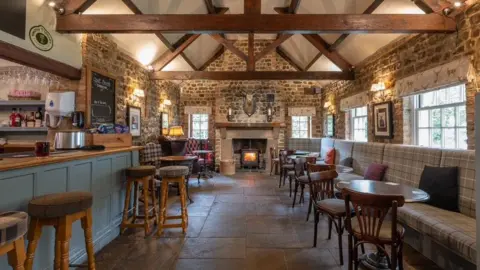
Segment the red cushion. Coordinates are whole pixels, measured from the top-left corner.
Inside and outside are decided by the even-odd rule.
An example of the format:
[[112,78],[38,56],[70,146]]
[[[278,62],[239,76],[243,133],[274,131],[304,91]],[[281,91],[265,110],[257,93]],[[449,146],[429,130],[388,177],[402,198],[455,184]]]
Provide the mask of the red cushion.
[[327,151],[326,156],[324,160],[325,164],[331,164],[333,165],[335,161],[335,148],[331,148]]
[[382,181],[386,170],[388,167],[387,165],[375,163],[371,163],[365,171],[364,178],[365,179],[369,180]]

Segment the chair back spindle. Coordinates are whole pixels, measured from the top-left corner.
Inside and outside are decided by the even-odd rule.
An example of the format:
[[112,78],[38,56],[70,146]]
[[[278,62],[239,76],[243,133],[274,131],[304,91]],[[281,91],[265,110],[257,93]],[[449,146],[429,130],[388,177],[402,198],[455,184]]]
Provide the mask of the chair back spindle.
[[335,169],[335,165],[311,164],[307,162],[307,174],[309,182],[309,185],[313,203],[316,204],[317,202],[326,198],[333,198],[333,183],[335,178],[339,176]]

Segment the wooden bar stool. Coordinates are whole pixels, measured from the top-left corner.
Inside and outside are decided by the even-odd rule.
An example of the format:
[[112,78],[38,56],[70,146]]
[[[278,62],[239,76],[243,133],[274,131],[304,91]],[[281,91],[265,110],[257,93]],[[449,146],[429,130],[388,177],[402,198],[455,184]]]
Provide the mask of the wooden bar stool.
[[[188,225],[188,217],[186,201],[187,194],[186,193],[185,176],[189,175],[189,167],[185,166],[167,166],[159,169],[159,175],[162,179],[161,186],[160,213],[159,218],[157,235],[161,236],[164,228],[182,228],[182,231],[185,235]],[[181,208],[181,216],[167,216],[166,209],[167,211],[168,187],[169,183],[178,183],[179,187]],[[166,224],[166,221],[170,219],[181,219],[181,224]]]
[[72,224],[76,221],[80,219],[84,234],[88,259],[88,270],[95,270],[95,265],[92,232],[92,209],[93,197],[91,193],[87,192],[66,192],[64,193],[51,194],[38,197],[30,201],[28,207],[28,213],[31,218],[28,234],[28,245],[25,269],[29,270],[33,269],[33,265],[36,248],[41,236],[43,226],[54,226],[56,231],[55,242],[55,252],[54,269],[69,270],[69,245],[72,232]]
[[[158,219],[156,204],[155,185],[154,177],[156,172],[156,167],[154,166],[144,165],[146,166],[139,166],[126,169],[127,181],[126,196],[121,227],[122,234],[128,228],[134,228],[143,227],[147,236],[150,232],[150,222],[152,219],[156,225]],[[141,182],[143,187],[144,215],[137,215],[138,205],[138,187]],[[129,210],[132,185],[134,186],[134,196],[133,217],[129,219],[128,214]],[[135,223],[137,219],[144,219],[144,223]],[[152,201],[152,207],[149,209],[149,196]],[[153,216],[149,216],[149,212],[153,210]]]
[[24,268],[25,257],[24,236],[26,234],[28,225],[28,214],[24,212],[6,212],[0,214],[0,255],[7,254],[8,258],[8,262],[12,267],[12,269],[20,270]]

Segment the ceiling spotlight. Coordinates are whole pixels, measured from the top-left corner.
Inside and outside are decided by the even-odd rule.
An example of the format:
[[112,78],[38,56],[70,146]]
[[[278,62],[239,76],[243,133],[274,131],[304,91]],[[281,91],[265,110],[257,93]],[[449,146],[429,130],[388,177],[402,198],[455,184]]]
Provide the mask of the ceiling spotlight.
[[147,70],[152,71],[153,71],[153,66],[152,65],[148,65],[147,68]]
[[442,13],[446,16],[450,15],[453,11],[453,9],[449,8],[444,8],[442,11]]
[[56,13],[60,15],[64,14],[65,10],[63,7],[59,7],[56,3],[57,2],[51,1],[48,4]]
[[462,6],[463,4],[463,2],[461,1],[455,1],[454,4],[455,8],[456,6],[457,8]]

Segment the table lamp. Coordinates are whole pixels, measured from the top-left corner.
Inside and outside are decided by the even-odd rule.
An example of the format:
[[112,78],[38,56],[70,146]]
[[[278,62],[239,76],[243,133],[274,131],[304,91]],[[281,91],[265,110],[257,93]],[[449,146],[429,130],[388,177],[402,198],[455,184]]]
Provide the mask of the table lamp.
[[182,126],[173,126],[169,128],[169,133],[168,135],[172,137],[179,137],[184,135],[183,128]]

